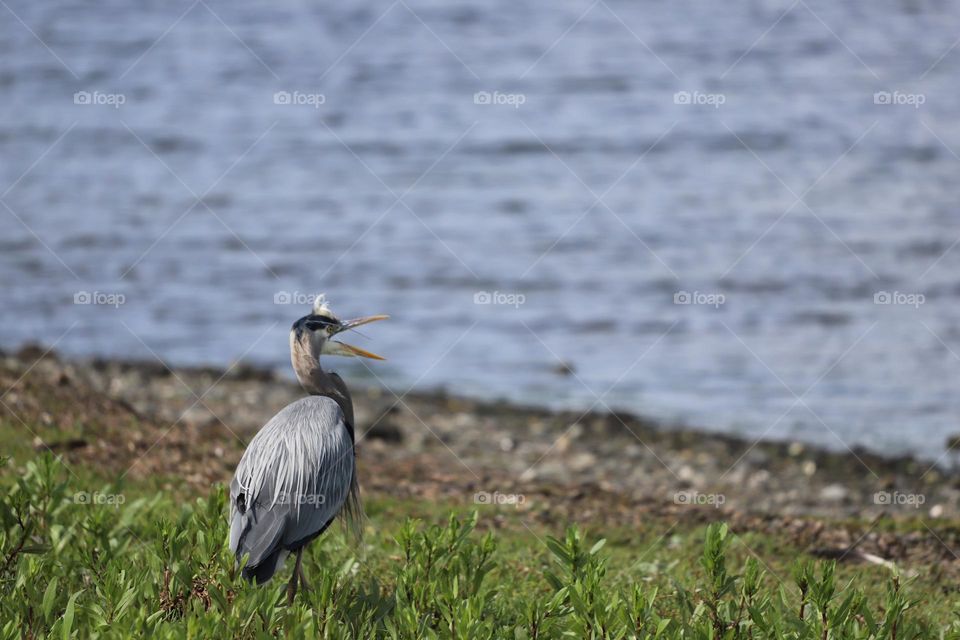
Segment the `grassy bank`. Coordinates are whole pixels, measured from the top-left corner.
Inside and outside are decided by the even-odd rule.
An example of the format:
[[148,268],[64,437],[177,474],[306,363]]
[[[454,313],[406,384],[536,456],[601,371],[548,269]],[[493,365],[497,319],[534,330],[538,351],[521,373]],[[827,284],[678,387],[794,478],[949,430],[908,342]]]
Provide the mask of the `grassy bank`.
[[621,638],[638,637],[869,638],[960,637],[960,625],[950,620],[954,600],[921,581],[901,578],[886,568],[813,563],[772,537],[753,534],[738,535],[719,524],[668,530],[658,521],[643,530],[543,530],[499,518],[500,511],[456,511],[450,505],[371,500],[365,540],[359,548],[348,545],[338,531],[313,544],[305,562],[312,588],[287,607],[282,577],[258,589],[239,580],[228,550],[225,495],[220,485],[188,499],[136,483],[110,484],[96,469],[65,468],[50,455],[41,455],[18,467],[8,464],[3,469],[4,498],[0,502],[0,617],[3,637],[232,637],[538,638],[572,637]]
[[[369,518],[363,545],[352,546],[335,530],[312,545],[305,560],[312,587],[288,608],[283,592],[289,568],[273,583],[259,589],[238,581],[228,549],[222,484],[228,480],[253,429],[300,392],[292,385],[250,372],[238,375],[107,364],[99,368],[33,355],[0,359],[0,440],[9,459],[0,469],[0,637],[436,637],[485,638],[627,637],[862,638],[960,637],[955,611],[960,600],[960,541],[954,479],[895,461],[864,459],[876,478],[855,458],[807,451],[779,453],[771,444],[738,480],[733,470],[723,485],[713,478],[744,454],[731,442],[655,431],[613,418],[567,416],[441,397],[410,399],[411,409],[390,409],[390,396],[360,395],[359,475]],[[929,501],[925,508],[860,509],[872,491],[901,489],[919,477]],[[678,490],[729,497],[724,507],[676,502]],[[845,503],[827,501],[821,488],[842,483],[849,493]],[[709,477],[681,480],[684,465]],[[531,476],[524,471],[551,465],[556,472]],[[596,463],[586,469],[579,464],[588,453]]]

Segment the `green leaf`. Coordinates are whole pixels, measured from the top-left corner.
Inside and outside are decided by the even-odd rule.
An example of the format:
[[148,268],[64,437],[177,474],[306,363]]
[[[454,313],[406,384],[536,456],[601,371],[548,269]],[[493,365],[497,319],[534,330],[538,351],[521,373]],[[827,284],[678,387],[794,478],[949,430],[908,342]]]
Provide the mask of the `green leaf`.
[[115,619],[119,619],[123,618],[127,611],[134,601],[136,597],[136,591],[135,587],[129,587],[121,597],[118,603],[114,616]]
[[24,554],[40,554],[45,553],[50,550],[50,545],[32,545],[30,546],[25,546],[21,549],[20,549],[19,553]]
[[670,625],[671,621],[668,617],[660,621],[657,626],[657,631],[656,629],[655,637],[659,637],[666,629]]
[[224,594],[218,585],[208,585],[207,591],[211,598],[216,604],[220,611],[226,614],[228,611],[228,603]]
[[56,600],[58,580],[55,576],[46,589],[42,601],[42,611],[44,618],[47,622],[50,622],[53,606]]
[[545,543],[553,554],[556,557],[566,563],[570,561],[571,557],[563,543],[554,537],[546,536]]
[[75,593],[69,598],[63,618],[62,636],[64,640],[69,640],[72,630],[73,623],[75,615],[76,601],[83,591],[81,590]]

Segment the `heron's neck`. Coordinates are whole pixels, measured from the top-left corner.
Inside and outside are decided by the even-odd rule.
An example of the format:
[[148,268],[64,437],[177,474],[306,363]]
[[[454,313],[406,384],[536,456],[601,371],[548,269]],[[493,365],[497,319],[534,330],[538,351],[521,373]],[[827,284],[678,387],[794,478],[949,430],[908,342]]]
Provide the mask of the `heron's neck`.
[[352,400],[344,382],[337,374],[323,370],[317,358],[311,356],[295,362],[294,367],[298,380],[305,391],[311,395],[317,395],[329,397],[338,403],[348,424],[353,427],[353,411]]
[[310,395],[331,395],[331,391],[336,392],[337,390],[333,381],[333,375],[323,370],[318,360],[314,359],[305,366],[296,367],[296,374],[301,385]]

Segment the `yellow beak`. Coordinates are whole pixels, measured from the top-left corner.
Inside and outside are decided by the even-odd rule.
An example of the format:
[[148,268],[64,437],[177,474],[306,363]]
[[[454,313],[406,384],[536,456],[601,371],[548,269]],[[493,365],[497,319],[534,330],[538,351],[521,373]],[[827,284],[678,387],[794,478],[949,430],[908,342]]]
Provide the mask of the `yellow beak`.
[[385,360],[385,358],[376,354],[358,347],[329,339],[324,345],[322,352],[328,355],[336,355],[350,357],[362,357],[377,360]]
[[389,319],[389,315],[372,315],[374,316],[369,316],[357,318],[351,320],[341,321],[340,326],[337,331],[337,333],[346,330],[351,329],[377,321]]
[[[377,360],[386,360],[383,357],[371,352],[358,347],[333,340],[329,340],[324,343],[322,353],[330,355],[337,355],[349,357],[362,357]],[[374,315],[354,319],[341,322],[334,334],[377,321],[388,319],[389,315]]]

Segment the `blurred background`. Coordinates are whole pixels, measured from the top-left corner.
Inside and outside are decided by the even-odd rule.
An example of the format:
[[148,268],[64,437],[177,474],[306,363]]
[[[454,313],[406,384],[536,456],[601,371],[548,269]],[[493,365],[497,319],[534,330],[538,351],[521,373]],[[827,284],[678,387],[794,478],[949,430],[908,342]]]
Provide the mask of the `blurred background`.
[[668,422],[741,435],[938,458],[958,426],[960,355],[960,211],[960,93],[960,4],[955,0],[880,1],[766,0],[735,4],[680,1],[458,2],[423,0],[339,3],[1,1],[0,12],[0,348],[38,342],[72,356],[103,356],[225,366],[240,359],[288,372],[287,331],[321,290],[339,315],[392,314],[353,342],[389,357],[387,363],[336,362],[354,382],[459,393],[538,405],[627,410]]

